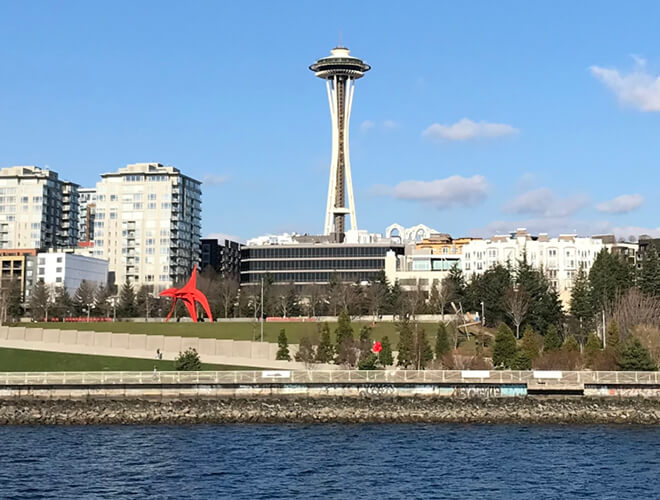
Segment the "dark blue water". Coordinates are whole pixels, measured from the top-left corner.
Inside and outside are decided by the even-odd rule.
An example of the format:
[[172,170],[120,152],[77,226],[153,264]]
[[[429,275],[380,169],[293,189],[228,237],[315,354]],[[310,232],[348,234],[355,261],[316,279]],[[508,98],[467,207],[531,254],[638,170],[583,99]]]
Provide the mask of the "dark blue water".
[[472,498],[521,499],[592,498],[597,499],[660,498],[660,428],[588,426],[578,427],[439,425],[228,425],[224,426],[64,427],[0,427],[0,496],[6,498],[233,498],[237,499],[328,498]]

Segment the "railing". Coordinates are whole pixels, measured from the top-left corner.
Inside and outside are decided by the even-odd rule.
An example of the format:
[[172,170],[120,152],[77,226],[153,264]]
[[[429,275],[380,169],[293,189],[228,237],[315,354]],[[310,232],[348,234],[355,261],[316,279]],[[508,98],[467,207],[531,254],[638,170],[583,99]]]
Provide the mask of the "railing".
[[440,383],[481,384],[521,384],[571,387],[586,384],[616,384],[637,385],[660,384],[660,372],[536,371],[517,371],[425,370],[419,371],[405,370],[375,371],[357,370],[267,370],[263,371],[251,371],[145,372],[0,372],[0,386],[57,385],[98,385],[185,384],[258,384],[269,383],[292,384],[374,384]]

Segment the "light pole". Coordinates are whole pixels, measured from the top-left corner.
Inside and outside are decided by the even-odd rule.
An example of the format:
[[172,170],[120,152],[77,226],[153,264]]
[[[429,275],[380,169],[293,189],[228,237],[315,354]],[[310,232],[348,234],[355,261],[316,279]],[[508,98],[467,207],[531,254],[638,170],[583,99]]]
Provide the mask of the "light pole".
[[263,342],[263,338],[264,332],[263,328],[264,314],[264,285],[263,278],[261,278],[261,296],[260,301],[261,307],[260,328],[261,342]]
[[481,306],[482,313],[481,318],[481,322],[482,326],[485,326],[485,305],[483,300],[480,302]]

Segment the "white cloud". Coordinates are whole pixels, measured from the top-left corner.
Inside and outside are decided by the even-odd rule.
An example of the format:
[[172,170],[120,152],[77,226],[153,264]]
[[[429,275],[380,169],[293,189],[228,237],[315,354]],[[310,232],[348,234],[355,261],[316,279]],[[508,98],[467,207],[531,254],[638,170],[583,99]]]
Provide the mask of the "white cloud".
[[208,174],[203,177],[203,184],[210,186],[215,186],[224,184],[229,181],[229,176],[225,175]]
[[518,196],[510,202],[504,205],[503,210],[508,213],[519,214],[532,214],[544,217],[564,217],[572,215],[589,203],[589,198],[585,195],[576,195],[564,198],[560,198],[551,190],[547,188],[538,188],[525,192]]
[[638,56],[633,55],[636,65],[632,72],[624,74],[615,69],[593,66],[589,68],[593,76],[605,84],[608,88],[614,92],[622,103],[628,105],[645,112],[652,111],[660,111],[660,76],[651,75],[646,69],[646,61]]
[[628,213],[636,209],[642,205],[645,200],[643,196],[639,194],[624,194],[614,198],[614,199],[596,205],[596,209],[599,211],[612,214],[619,214]]
[[451,125],[445,125],[434,123],[422,132],[422,136],[433,141],[440,141],[444,140],[453,141],[462,141],[479,138],[495,138],[513,134],[519,131],[510,125],[501,123],[475,122],[466,118],[464,118],[459,121]]
[[423,181],[411,180],[403,181],[393,187],[383,186],[374,186],[372,192],[383,195],[389,195],[396,199],[418,201],[432,205],[440,209],[455,206],[472,206],[487,198],[488,185],[484,176],[476,175],[468,178],[457,175],[448,178],[429,181]]
[[619,227],[613,227],[611,231],[614,234],[619,238],[628,238],[629,236],[633,236],[637,238],[641,235],[648,235],[654,238],[660,238],[660,227],[654,228],[648,228],[637,226],[621,226]]
[[375,123],[373,121],[369,120],[365,120],[360,124],[360,129],[362,132],[366,132],[374,128],[375,127]]
[[398,127],[398,123],[396,121],[392,120],[385,120],[383,123],[383,127],[389,129],[393,129]]

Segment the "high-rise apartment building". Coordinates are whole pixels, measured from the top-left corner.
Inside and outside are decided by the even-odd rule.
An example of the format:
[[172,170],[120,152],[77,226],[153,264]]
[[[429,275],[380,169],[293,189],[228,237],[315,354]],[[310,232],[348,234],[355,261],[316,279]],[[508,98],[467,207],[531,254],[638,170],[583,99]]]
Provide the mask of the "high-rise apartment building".
[[188,279],[193,267],[199,261],[201,224],[201,183],[180,173],[176,168],[155,163],[138,163],[128,165],[116,172],[101,175],[102,180],[96,184],[96,205],[94,225],[94,256],[109,259],[109,270],[114,273],[118,286],[127,281],[135,285],[147,285],[157,292]]
[[78,228],[79,242],[92,242],[94,238],[94,234],[93,230],[96,205],[96,188],[79,188],[78,192],[79,194]]
[[36,248],[65,247],[78,244],[78,185],[60,180],[56,172],[34,166],[16,166],[0,169],[0,248]]

